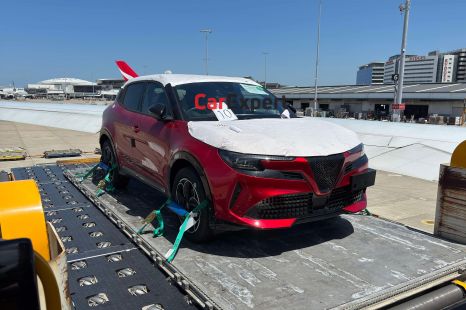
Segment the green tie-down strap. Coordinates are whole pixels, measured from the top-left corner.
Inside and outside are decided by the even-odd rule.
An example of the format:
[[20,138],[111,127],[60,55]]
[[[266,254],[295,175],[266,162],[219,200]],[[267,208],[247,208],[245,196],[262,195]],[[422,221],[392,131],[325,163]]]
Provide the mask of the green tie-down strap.
[[157,219],[157,224],[158,225],[154,226],[153,235],[155,237],[162,236],[164,232],[164,223],[163,218],[161,214],[161,210],[172,201],[168,198],[166,202],[158,209],[157,210],[153,210],[143,221],[144,225],[137,231],[137,234],[142,234],[145,228],[148,225],[156,219]]
[[205,208],[208,204],[208,200],[205,200],[202,202],[195,208],[191,212],[187,214],[182,224],[179,229],[179,231],[173,246],[165,255],[165,259],[166,258],[168,262],[170,262],[174,259],[176,255],[183,236],[186,230],[189,220],[193,215],[195,213],[201,212],[203,208]]
[[108,193],[114,192],[115,191],[115,187],[113,186],[112,181],[110,178],[112,171],[116,168],[112,166],[111,166],[104,178],[103,180],[99,181],[98,185],[97,186],[98,188],[96,192],[97,197],[101,196],[102,195],[107,192]]
[[79,180],[80,184],[82,182],[90,176],[97,168],[98,166],[99,168],[100,163],[94,166],[85,173],[76,174],[76,176]]
[[[190,212],[186,214],[184,220],[179,229],[179,231],[172,248],[164,255],[168,262],[172,261],[176,255],[184,234],[187,228],[189,221],[195,213],[201,212],[203,208],[204,208],[209,204],[209,200],[204,200]],[[162,236],[164,232],[164,223],[163,218],[161,214],[161,210],[172,203],[172,201],[169,197],[166,202],[158,209],[151,212],[143,221],[144,225],[137,231],[137,234],[142,234],[145,228],[157,218],[157,223],[153,231],[154,237]]]
[[372,214],[366,207],[365,209],[360,212],[364,215],[371,216],[372,216]]

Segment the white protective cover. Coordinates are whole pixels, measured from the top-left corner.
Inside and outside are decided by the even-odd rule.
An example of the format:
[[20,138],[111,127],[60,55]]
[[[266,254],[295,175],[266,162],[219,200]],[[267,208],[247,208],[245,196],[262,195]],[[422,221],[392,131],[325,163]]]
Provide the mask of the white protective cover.
[[262,119],[240,120],[226,122],[212,121],[192,121],[188,123],[189,133],[195,138],[217,148],[240,153],[266,155],[291,156],[325,156],[345,152],[361,143],[359,139],[355,133],[343,127],[315,118],[295,118],[291,119]]

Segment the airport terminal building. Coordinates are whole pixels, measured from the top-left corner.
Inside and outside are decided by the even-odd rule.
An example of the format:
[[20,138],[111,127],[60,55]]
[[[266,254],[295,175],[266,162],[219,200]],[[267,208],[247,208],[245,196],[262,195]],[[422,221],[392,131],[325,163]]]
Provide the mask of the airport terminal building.
[[115,99],[118,92],[124,83],[124,80],[120,79],[98,79],[96,83],[80,79],[66,77],[68,78],[57,78],[41,81],[34,84],[28,84],[26,90],[30,94],[32,94],[36,97],[59,98],[92,98]]

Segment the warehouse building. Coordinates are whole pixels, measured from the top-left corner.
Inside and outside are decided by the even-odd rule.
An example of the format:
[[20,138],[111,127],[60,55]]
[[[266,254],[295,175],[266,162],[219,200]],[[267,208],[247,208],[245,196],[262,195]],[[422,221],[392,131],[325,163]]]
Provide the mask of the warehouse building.
[[[345,85],[341,86],[324,86],[318,87],[318,108],[322,111],[326,111],[330,114],[342,117],[359,117],[380,119],[389,117],[394,97],[394,85],[370,85],[366,86],[356,85]],[[427,119],[434,115],[449,117],[449,122],[454,122],[456,117],[462,116],[465,108],[466,90],[466,83],[438,83],[422,84],[418,83],[403,86],[403,101],[406,105],[404,115],[409,119]],[[313,107],[314,89],[310,87],[287,87],[271,91],[278,97],[285,96],[287,102],[299,110],[304,111],[309,107]]]
[[384,62],[371,62],[371,63],[360,66],[357,73],[356,84],[359,85],[372,85],[383,84],[384,80]]

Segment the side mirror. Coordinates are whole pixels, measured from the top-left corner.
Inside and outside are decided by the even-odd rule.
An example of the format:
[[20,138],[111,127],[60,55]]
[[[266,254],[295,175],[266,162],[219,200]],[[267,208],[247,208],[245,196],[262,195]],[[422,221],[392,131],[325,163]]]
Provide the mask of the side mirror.
[[150,107],[149,108],[149,112],[151,112],[157,119],[162,120],[166,118],[166,105],[161,103],[158,103]]

